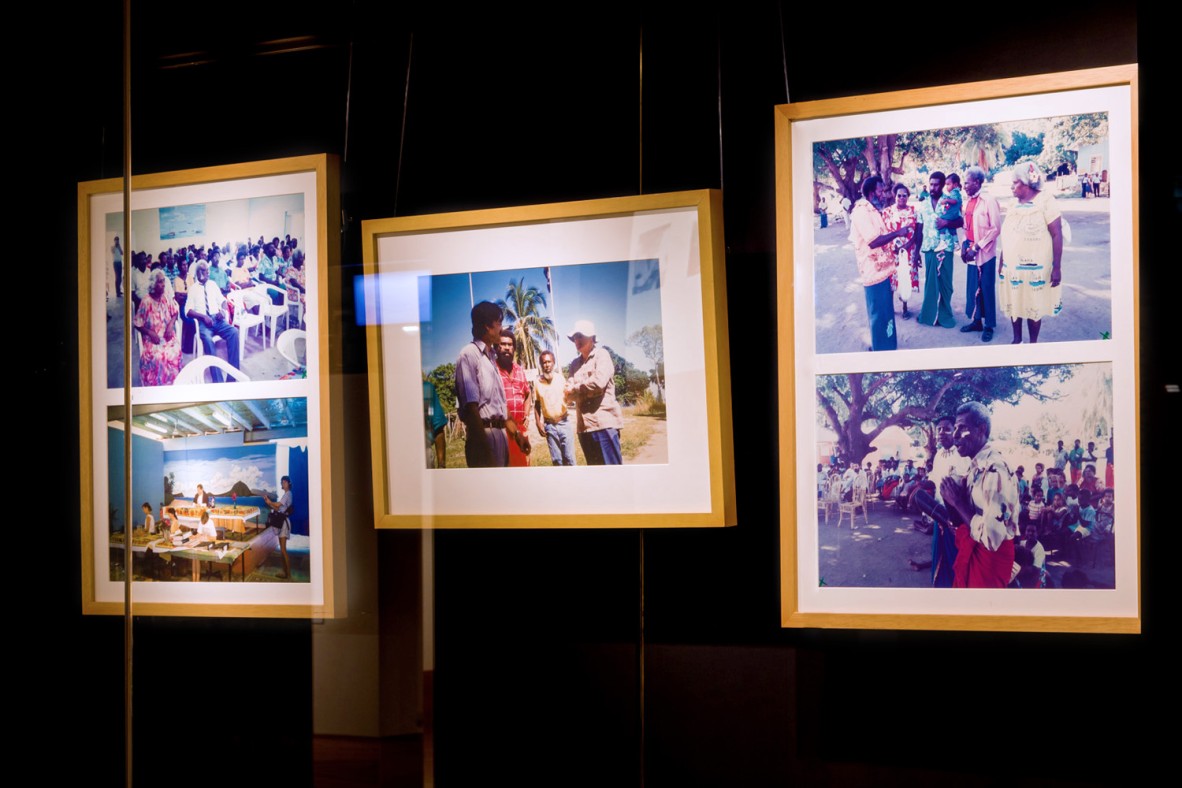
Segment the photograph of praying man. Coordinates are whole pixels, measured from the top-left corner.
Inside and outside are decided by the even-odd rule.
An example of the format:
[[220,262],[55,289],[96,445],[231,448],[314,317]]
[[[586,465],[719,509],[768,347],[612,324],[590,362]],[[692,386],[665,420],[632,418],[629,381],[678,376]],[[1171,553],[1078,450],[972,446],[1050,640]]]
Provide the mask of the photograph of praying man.
[[1112,195],[1124,192],[1123,206],[1131,187],[1127,170],[1113,167],[1109,146],[1109,113],[1103,112],[951,127],[907,130],[812,144],[812,257],[814,272],[816,353],[838,353],[1108,339],[1112,334]]
[[308,269],[314,262],[306,257],[303,193],[133,210],[131,243],[123,238],[123,213],[114,211],[105,215],[107,382],[109,389],[123,386],[123,309],[128,302],[133,315],[132,386],[158,386],[299,378],[307,373],[295,341],[304,339],[308,316]]
[[1114,485],[1112,363],[1095,363],[840,374],[817,376],[816,447],[819,584],[826,587],[917,588],[1115,589],[1117,528],[1135,528],[1134,509],[1118,507]]
[[108,408],[108,481],[110,581],[124,580],[124,531],[131,524],[134,580],[140,581],[309,582],[310,558],[309,460],[306,398],[284,398],[137,406],[130,425],[132,433],[132,512],[124,511],[124,432],[128,427],[122,405]]
[[424,276],[418,278],[422,364],[425,457],[428,468],[665,464],[668,460],[660,264],[654,259]]

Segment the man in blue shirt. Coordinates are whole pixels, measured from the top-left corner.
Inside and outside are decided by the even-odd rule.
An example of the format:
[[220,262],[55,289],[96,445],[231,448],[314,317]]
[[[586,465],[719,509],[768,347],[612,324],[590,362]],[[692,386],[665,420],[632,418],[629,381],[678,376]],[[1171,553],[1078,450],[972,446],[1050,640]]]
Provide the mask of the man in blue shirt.
[[465,455],[468,467],[506,467],[508,460],[508,440],[514,440],[525,454],[529,451],[528,439],[507,414],[505,392],[495,362],[495,356],[502,329],[503,311],[495,304],[485,301],[475,305],[471,312],[472,332],[473,340],[462,349],[456,363],[455,384],[460,416],[466,428]]

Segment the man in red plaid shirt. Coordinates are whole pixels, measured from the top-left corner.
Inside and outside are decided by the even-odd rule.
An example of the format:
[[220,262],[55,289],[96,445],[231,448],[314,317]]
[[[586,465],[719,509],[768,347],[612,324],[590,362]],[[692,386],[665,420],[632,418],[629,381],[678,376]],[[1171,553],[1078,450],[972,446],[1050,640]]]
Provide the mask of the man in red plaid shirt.
[[[507,416],[519,425],[527,425],[526,414],[532,412],[532,389],[522,367],[515,362],[515,338],[512,329],[503,329],[497,351],[497,364],[506,397]],[[526,440],[524,452],[515,442],[509,442],[509,467],[529,466],[529,448],[528,437],[522,431]]]

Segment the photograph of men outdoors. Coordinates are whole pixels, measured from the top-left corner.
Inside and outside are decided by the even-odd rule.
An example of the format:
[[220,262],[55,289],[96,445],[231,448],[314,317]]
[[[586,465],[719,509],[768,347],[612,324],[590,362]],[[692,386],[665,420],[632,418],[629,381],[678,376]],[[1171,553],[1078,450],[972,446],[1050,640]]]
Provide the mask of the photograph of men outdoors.
[[419,279],[425,451],[427,468],[664,464],[668,461],[659,260],[639,260],[426,276]]
[[894,133],[813,144],[813,188],[816,345],[817,353],[853,352],[1103,339],[1112,336],[1110,189],[1128,189],[1127,173],[1114,173],[1110,167],[1107,112]]
[[123,240],[123,212],[105,214],[106,325],[107,329],[107,386],[114,389],[123,386],[123,295],[127,289],[133,314],[132,386],[160,386],[206,382],[274,380],[305,376],[306,370],[293,353],[282,350],[304,332],[308,319],[307,263],[304,239],[304,194],[292,194],[138,210],[132,212],[132,245]]
[[817,377],[816,488],[820,585],[833,587],[1114,588],[1116,525],[1131,509],[1117,509],[1114,466],[1112,364],[1098,363],[825,375]]

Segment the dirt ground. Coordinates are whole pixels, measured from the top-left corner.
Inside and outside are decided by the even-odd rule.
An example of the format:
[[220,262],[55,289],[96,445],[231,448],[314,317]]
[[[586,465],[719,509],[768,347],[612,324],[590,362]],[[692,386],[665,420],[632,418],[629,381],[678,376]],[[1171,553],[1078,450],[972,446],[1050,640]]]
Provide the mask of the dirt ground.
[[[823,585],[836,587],[915,588],[930,587],[930,570],[914,570],[909,561],[922,562],[930,560],[932,537],[913,528],[915,516],[901,511],[893,504],[873,501],[866,516],[859,509],[851,529],[849,515],[844,515],[839,528],[836,511],[832,513],[827,524],[822,513],[818,519],[819,576]],[[1098,557],[1095,569],[1087,559],[1080,567],[1094,583],[1107,588],[1114,588],[1115,572],[1112,557],[1109,553]],[[1055,587],[1060,587],[1062,575],[1072,568],[1072,562],[1063,556],[1048,552],[1047,568]]]

